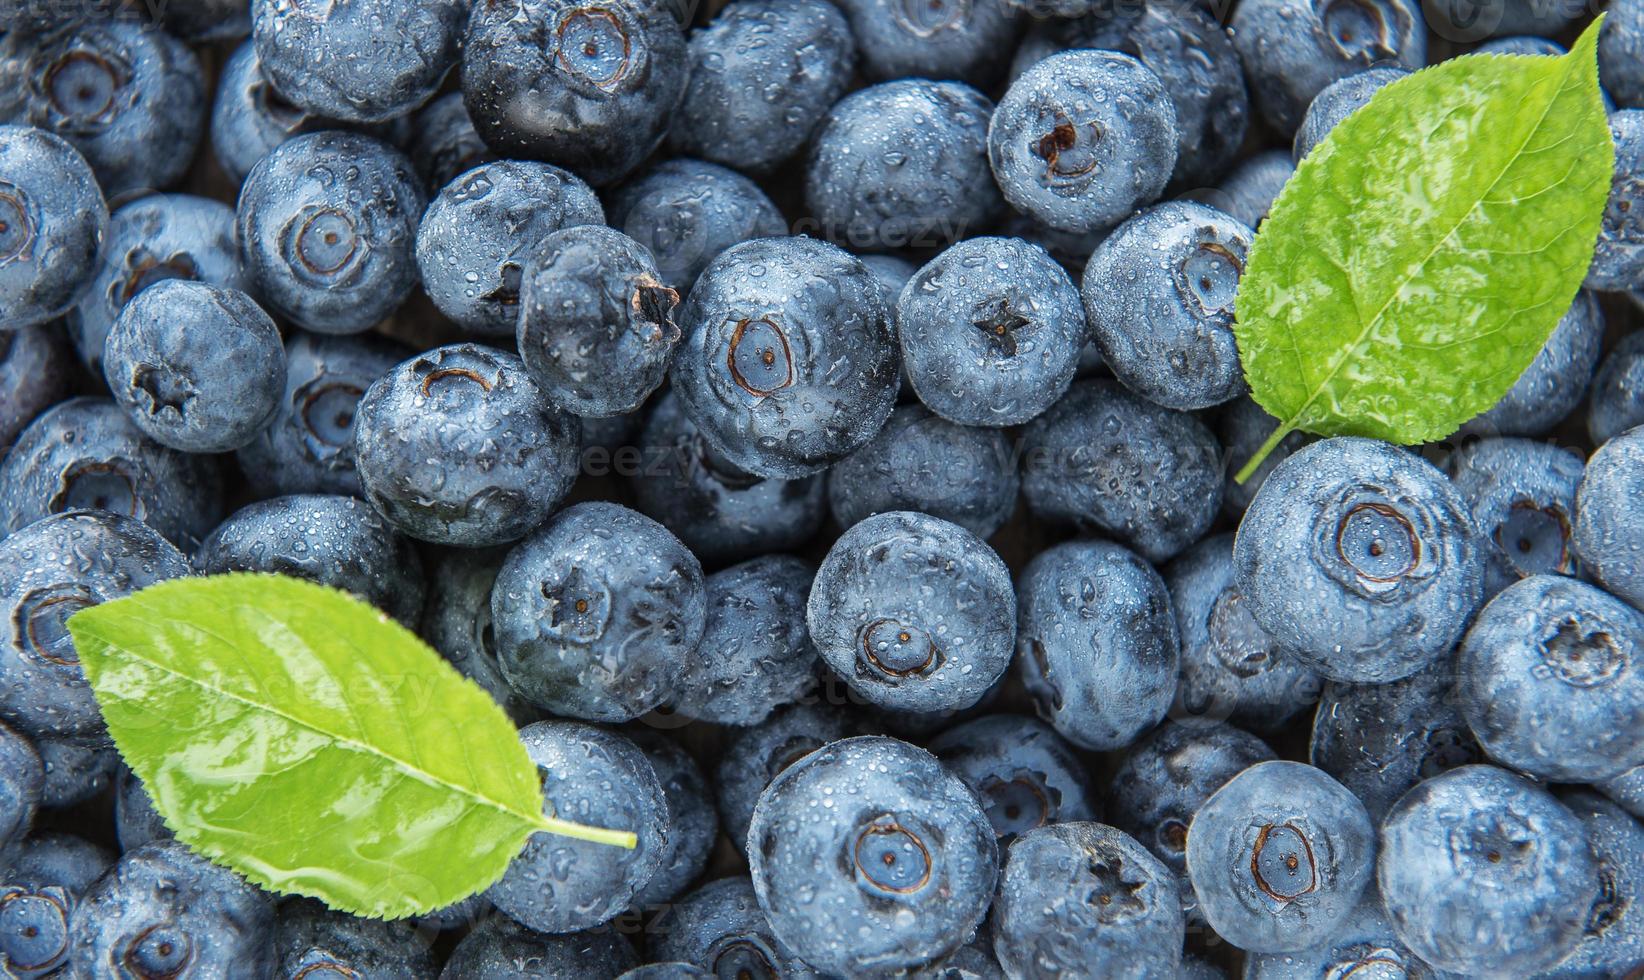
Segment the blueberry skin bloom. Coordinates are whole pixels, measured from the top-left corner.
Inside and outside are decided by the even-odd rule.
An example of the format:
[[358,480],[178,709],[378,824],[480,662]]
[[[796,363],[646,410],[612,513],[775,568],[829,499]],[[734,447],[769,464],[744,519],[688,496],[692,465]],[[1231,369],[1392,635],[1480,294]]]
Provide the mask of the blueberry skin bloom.
[[686,336],[676,354],[672,375],[673,389],[706,441],[727,461],[755,475],[791,480],[817,473],[863,446],[877,433],[894,406],[899,377],[895,340],[878,281],[858,259],[831,245],[804,237],[754,240],[730,248],[709,264],[680,311],[679,322]]
[[1020,424],[1039,416],[1064,394],[1073,378],[1087,331],[1079,295],[1067,273],[1042,247],[1017,238],[973,238],[950,247],[925,266],[906,284],[896,304],[896,319],[905,372],[921,402],[939,415],[959,424],[998,427]]
[[1616,159],[1614,177],[1593,262],[1586,279],[1588,288],[1603,290],[1632,290],[1644,286],[1644,109],[1615,111],[1609,118]]
[[969,84],[913,78],[879,84],[851,94],[832,106],[810,146],[805,179],[805,203],[826,237],[861,250],[940,246],[988,226],[1003,206],[986,159],[987,124],[995,105]]
[[844,14],[833,4],[817,0],[740,0],[723,8],[707,25],[689,33],[689,82],[669,134],[669,146],[677,152],[757,174],[765,174],[799,151],[822,118],[849,86],[856,61],[856,43]]
[[1316,768],[1296,762],[1270,761],[1257,764],[1234,777],[1204,803],[1193,819],[1187,845],[1187,865],[1200,906],[1209,924],[1227,941],[1247,951],[1261,953],[1299,951],[1329,940],[1348,918],[1374,875],[1376,855],[1375,829],[1363,805],[1347,789]]
[[41,805],[49,809],[59,809],[76,805],[102,794],[112,783],[121,758],[111,743],[99,743],[89,746],[72,737],[36,739],[36,748],[45,767],[45,777],[41,791]]
[[1082,764],[1071,746],[1046,724],[1024,716],[999,714],[983,716],[947,729],[929,742],[928,749],[975,792],[1003,847],[1021,835],[1050,824],[1097,819],[1101,806]]
[[660,524],[616,504],[590,501],[564,509],[510,552],[493,588],[492,609],[500,666],[514,689],[540,707],[558,715],[607,722],[624,722],[638,717],[666,700],[702,637],[706,615],[704,578],[698,560]]
[[689,66],[685,39],[677,20],[666,4],[615,0],[594,5],[571,0],[520,0],[516,3],[479,5],[473,9],[464,43],[461,84],[469,115],[486,144],[503,156],[546,160],[571,170],[598,187],[614,183],[635,169],[661,142],[684,93]]
[[316,114],[357,123],[382,122],[414,110],[435,94],[449,69],[457,63],[469,6],[462,0],[352,0],[348,2],[315,4],[299,0],[252,0],[253,38],[266,77],[291,103]]
[[95,176],[83,156],[67,141],[40,128],[0,125],[0,321],[10,331],[41,324],[67,311],[93,276],[109,223],[109,214]]
[[516,337],[524,364],[550,402],[579,416],[606,417],[634,412],[661,385],[681,334],[672,318],[679,293],[663,284],[649,251],[626,235],[601,225],[581,225],[554,233],[543,239],[530,254],[523,273]]
[[1079,234],[1113,227],[1138,208],[1159,198],[1176,164],[1179,134],[1176,110],[1159,77],[1139,60],[1120,52],[1082,49],[1059,53],[1037,63],[1013,82],[994,113],[987,136],[988,154],[994,176],[1007,201],[1017,209],[1058,230]]
[[[44,773],[43,764],[31,740],[4,723],[0,723],[0,846],[8,847],[28,832],[40,802]],[[9,966],[9,953],[4,938],[0,936],[0,955],[5,955]],[[0,906],[0,933],[5,930],[4,906]]]
[[573,818],[588,825],[633,832],[639,841],[632,850],[542,833],[534,834],[503,876],[487,893],[500,910],[529,928],[545,933],[568,933],[596,926],[620,914],[662,864],[669,835],[669,810],[663,788],[645,754],[627,738],[594,726],[570,721],[548,721],[525,726],[519,734],[543,784],[544,814]]
[[1462,449],[1450,462],[1452,482],[1468,502],[1479,533],[1488,550],[1484,595],[1487,599],[1521,578],[1539,574],[1575,575],[1575,557],[1571,541],[1578,488],[1585,468],[1579,454],[1549,444],[1522,439],[1486,439]]
[[1258,228],[1295,169],[1291,154],[1280,150],[1270,150],[1252,155],[1225,177],[1220,185],[1203,198],[1249,228]]
[[635,726],[628,735],[650,762],[664,794],[668,812],[667,835],[660,865],[634,897],[631,907],[641,910],[664,908],[703,872],[718,837],[718,819],[708,783],[699,766],[671,734]]
[[462,94],[458,91],[445,94],[433,100],[417,113],[412,124],[413,136],[408,153],[429,188],[442,188],[461,175],[497,158],[480,137],[467,113]]
[[221,476],[213,459],[172,450],[146,438],[111,400],[81,396],[58,404],[32,422],[0,465],[0,531],[13,532],[50,515],[80,509],[111,511],[143,521],[177,546],[187,547],[209,531],[222,514]]
[[179,975],[234,978],[266,976],[271,969],[274,910],[267,895],[228,869],[212,863],[179,842],[151,843],[128,853],[87,891],[71,922],[69,975],[159,977]]
[[122,311],[106,341],[102,369],[115,400],[139,429],[161,444],[193,454],[232,451],[253,439],[272,419],[286,382],[284,350],[276,323],[244,293],[187,280],[166,280],[139,294]]
[[964,708],[976,703],[1009,665],[1015,636],[1016,605],[1008,569],[987,544],[960,526],[915,512],[892,512],[871,517],[851,527],[834,543],[812,583],[806,614],[811,636],[826,664],[868,702],[895,711],[930,712]]
[[1600,890],[1587,915],[1580,946],[1554,969],[1552,977],[1591,980],[1623,974],[1644,959],[1644,855],[1644,826],[1615,803],[1589,791],[1576,791],[1561,795],[1559,800],[1572,810],[1584,827],[1599,869]]
[[439,310],[466,330],[488,337],[513,337],[519,318],[524,271],[530,251],[541,239],[570,226],[604,224],[604,211],[592,189],[578,177],[550,164],[520,161],[497,161],[482,164],[461,174],[439,191],[423,214],[417,232],[415,253],[423,287]]
[[525,723],[538,717],[536,710],[516,694],[508,684],[498,665],[490,598],[497,573],[506,554],[503,549],[453,549],[429,569],[427,595],[418,634],[461,673],[478,684],[518,722]]
[[1467,426],[1468,430],[1491,434],[1537,436],[1548,433],[1576,408],[1585,394],[1597,364],[1606,327],[1605,318],[1594,294],[1584,290],[1578,294],[1570,309],[1561,319],[1546,343],[1506,395],[1494,406]]
[[715,770],[716,800],[725,834],[738,849],[745,852],[750,824],[758,799],[773,779],[791,765],[827,744],[863,733],[852,712],[818,701],[808,701],[776,711],[762,722],[739,733],[730,741]]
[[8,395],[0,403],[0,455],[10,448],[18,436],[35,417],[68,395],[72,376],[72,355],[58,323],[0,331],[0,390]]
[[1376,440],[1333,437],[1303,448],[1273,470],[1247,510],[1235,540],[1236,583],[1258,625],[1278,639],[1288,653],[1332,680],[1384,684],[1410,675],[1451,649],[1481,600],[1487,555],[1465,500],[1443,474],[1412,453]]
[[1177,976],[1185,934],[1180,895],[1175,876],[1130,836],[1100,823],[1074,822],[1039,828],[1021,836],[1009,848],[993,921],[995,954],[1009,977],[1036,980],[1082,976],[1135,980]]
[[1203,204],[1179,201],[1162,204],[1126,221],[1095,249],[1083,277],[1082,296],[1091,331],[1109,367],[1128,388],[1160,406],[1180,410],[1202,409],[1230,400],[1247,390],[1232,331],[1234,299],[1255,232],[1223,213]]
[[428,945],[405,923],[363,918],[331,910],[311,900],[301,899],[285,902],[278,911],[273,948],[277,976],[296,977],[390,976],[410,980],[433,980],[438,975]]
[[1612,95],[1621,106],[1634,109],[1644,108],[1644,5],[1634,0],[1622,0],[1611,5],[1599,41],[1599,67],[1604,90]]
[[[986,912],[996,886],[998,856],[994,832],[971,790],[927,751],[889,737],[867,736],[835,742],[797,762],[775,778],[760,797],[748,835],[748,853],[755,892],[777,938],[817,970],[849,976],[914,967],[937,960],[965,944]],[[815,805],[823,797],[835,801],[830,808]]]
[[1340,928],[1330,937],[1310,949],[1284,953],[1251,954],[1246,956],[1243,980],[1319,980],[1323,978],[1400,978],[1404,980],[1437,980],[1450,974],[1439,974],[1418,958],[1399,940],[1380,903],[1379,897],[1368,889],[1365,897]]
[[1401,941],[1436,969],[1472,974],[1526,976],[1559,963],[1577,947],[1599,886],[1598,868],[1580,820],[1566,807],[1535,783],[1492,766],[1469,764],[1427,780],[1401,798],[1382,824],[1376,874],[1384,906]]
[[1172,701],[1179,664],[1179,637],[1166,586],[1154,569],[1130,551],[1106,541],[1071,541],[1043,551],[1029,563],[1017,581],[1018,628],[1016,666],[1040,716],[1077,746],[1098,751],[1122,748],[1162,718]]
[[913,77],[988,81],[998,74],[1002,53],[1012,49],[1019,29],[1018,12],[1001,0],[943,0],[911,4],[881,0],[847,0],[842,4],[857,42],[863,74],[874,81]]
[[237,212],[237,231],[245,266],[260,296],[279,313],[306,329],[338,334],[363,332],[395,310],[412,290],[417,278],[414,249],[416,231],[426,203],[421,183],[404,154],[378,139],[355,133],[328,131],[298,136],[280,145],[254,167],[241,188]]
[[[529,929],[504,915],[493,915],[478,923],[453,950],[440,975],[443,980],[495,980],[499,978],[537,976],[552,977],[617,976],[637,963],[638,958],[629,942],[613,929],[600,929],[562,935],[549,935]],[[522,963],[534,972],[522,973]]]
[[1589,458],[1577,495],[1577,513],[1574,545],[1582,569],[1612,594],[1644,609],[1644,520],[1640,520],[1639,501],[1644,498],[1644,426],[1628,430],[1603,445]]
[[1379,66],[1356,72],[1330,83],[1312,99],[1292,142],[1292,156],[1298,164],[1327,138],[1334,128],[1367,103],[1380,89],[1410,74],[1407,70],[1393,66]]
[[785,219],[763,190],[749,178],[717,164],[688,159],[674,159],[663,162],[623,185],[611,196],[611,224],[649,250],[665,283],[683,294],[688,292],[709,262],[727,248],[748,239],[784,236],[788,228]]
[[715,976],[762,978],[812,978],[815,973],[777,940],[759,905],[751,879],[745,876],[716,879],[678,900],[662,924],[661,934],[650,938],[653,958],[693,964]]
[[406,360],[372,385],[360,402],[354,430],[356,464],[365,499],[398,529],[423,541],[466,547],[481,547],[519,540],[546,519],[569,490],[578,472],[581,432],[577,421],[552,407],[517,355],[475,343],[447,345]]
[[1601,445],[1625,431],[1644,422],[1644,332],[1635,332],[1622,337],[1605,357],[1593,379],[1588,406],[1587,430],[1592,443]]
[[1066,395],[1026,429],[1023,439],[1022,490],[1030,509],[1041,519],[1102,533],[1126,544],[1154,563],[1166,561],[1205,535],[1220,508],[1223,479],[1220,448],[1211,433],[1195,416],[1159,407],[1106,380],[1086,380],[1074,383]]

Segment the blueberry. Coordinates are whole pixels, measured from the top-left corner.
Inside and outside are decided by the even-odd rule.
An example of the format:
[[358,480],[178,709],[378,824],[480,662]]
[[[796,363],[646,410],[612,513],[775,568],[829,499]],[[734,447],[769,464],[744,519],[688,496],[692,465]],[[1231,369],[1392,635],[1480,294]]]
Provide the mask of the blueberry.
[[905,371],[920,400],[937,414],[959,424],[998,427],[1020,424],[1039,416],[1063,395],[1071,383],[1087,331],[1079,294],[1066,272],[1043,248],[1018,238],[973,238],[946,249],[909,280],[896,303],[896,320]]
[[[1528,56],[1559,56],[1567,53],[1567,48],[1552,39],[1537,35],[1515,35],[1495,39],[1476,48],[1473,53],[1486,54]],[[1601,48],[1603,38],[1601,34]]]
[[1575,574],[1575,560],[1571,544],[1577,490],[1584,468],[1579,454],[1552,445],[1523,439],[1485,439],[1458,452],[1449,463],[1453,483],[1467,501],[1479,533],[1488,550],[1484,596],[1489,598],[1519,579],[1538,574]]
[[1644,497],[1644,426],[1628,430],[1601,445],[1588,461],[1577,496],[1574,546],[1583,571],[1614,595],[1644,609],[1644,520],[1639,519],[1638,504]]
[[[887,307],[893,314],[896,302],[906,284],[918,271],[919,266],[908,260],[895,255],[878,253],[860,255],[859,258],[880,283],[883,290],[883,298]],[[894,315],[891,330],[895,333]]]
[[1002,430],[959,425],[935,415],[920,404],[899,407],[869,444],[833,466],[828,475],[828,500],[835,522],[847,528],[872,515],[898,510],[917,511],[960,525],[982,539],[990,538],[1008,520],[1015,508],[1019,482],[1012,445]]
[[973,793],[926,751],[895,739],[871,736],[842,740],[814,752],[779,774],[760,796],[748,835],[748,855],[755,892],[776,936],[816,970],[847,975],[917,966],[943,957],[966,943],[986,912],[997,881],[997,850],[993,829]]
[[0,331],[0,391],[6,392],[6,398],[0,401],[0,458],[31,421],[69,393],[72,373],[72,356],[62,330],[56,323]]
[[615,976],[635,965],[637,958],[629,942],[611,929],[593,930],[562,935],[547,935],[529,929],[498,914],[478,924],[455,948],[440,975],[443,980],[581,980],[587,977]]
[[636,168],[661,142],[684,93],[689,67],[685,37],[667,5],[639,0],[619,0],[595,5],[573,0],[522,0],[510,5],[478,5],[473,10],[464,44],[461,82],[469,115],[485,142],[502,156],[542,159],[570,169],[597,186],[614,183]]
[[1588,288],[1603,290],[1632,290],[1644,287],[1644,109],[1613,112],[1609,117],[1616,159],[1613,181],[1593,262],[1586,279]]
[[158,13],[165,27],[182,39],[190,42],[231,41],[243,38],[251,32],[251,18],[248,6],[241,0],[170,0]]
[[1644,959],[1644,865],[1644,826],[1616,804],[1591,792],[1577,791],[1562,795],[1560,799],[1582,823],[1598,867],[1599,891],[1587,914],[1580,945],[1542,980],[1596,980],[1624,974]]
[[632,484],[637,509],[663,524],[708,564],[719,565],[774,551],[797,549],[814,535],[824,516],[824,477],[820,474],[790,480],[766,479],[747,472],[715,450],[687,415],[677,393],[668,391],[657,400],[638,439],[638,458]]
[[752,881],[746,876],[716,879],[676,901],[669,917],[659,922],[660,934],[651,941],[652,956],[691,964],[717,977],[768,980],[791,977],[801,980],[815,975],[774,936],[772,929],[758,903]]
[[1581,0],[1555,0],[1545,3],[1517,3],[1510,0],[1429,0],[1426,4],[1431,28],[1436,35],[1451,41],[1477,40],[1481,37],[1522,34],[1556,35],[1589,10]]
[[524,364],[551,403],[577,415],[601,417],[633,412],[661,385],[682,332],[672,319],[680,296],[663,282],[648,249],[627,236],[603,225],[580,225],[550,234],[536,245],[525,262],[521,279],[516,337]]
[[439,310],[465,329],[489,337],[513,337],[519,319],[527,258],[538,241],[572,225],[604,224],[604,211],[592,189],[578,177],[550,164],[520,161],[496,161],[481,164],[448,182],[431,201],[418,226],[415,253],[423,287]]
[[97,180],[85,159],[68,141],[41,128],[0,125],[0,319],[9,331],[39,325],[69,310],[92,277],[109,227],[109,214]]
[[44,766],[44,780],[41,791],[41,805],[49,810],[74,806],[99,796],[113,784],[121,758],[111,743],[106,742],[86,743],[72,735],[60,738],[48,737],[36,738],[35,746]]
[[274,573],[301,578],[347,591],[386,612],[407,626],[414,626],[422,609],[425,587],[422,566],[412,545],[359,499],[347,496],[303,494],[273,497],[247,505],[228,517],[202,542],[192,561],[201,573],[253,572]]
[[500,666],[513,688],[527,700],[557,715],[609,722],[634,720],[666,699],[703,634],[706,606],[703,576],[698,560],[660,524],[612,502],[587,502],[564,509],[510,552],[493,586],[492,609]]
[[212,863],[176,841],[148,845],[128,853],[87,891],[72,919],[67,973],[72,976],[197,977],[259,977],[271,970],[274,912],[269,897],[228,869]]
[[321,332],[344,334],[364,331],[394,311],[413,289],[418,274],[414,255],[416,229],[426,203],[421,183],[406,157],[387,143],[358,133],[327,131],[301,135],[286,141],[257,163],[240,189],[236,227],[245,266],[259,296],[273,309],[300,326]]
[[725,834],[739,850],[745,849],[751,820],[760,795],[775,777],[800,759],[830,743],[862,733],[862,726],[852,714],[835,706],[811,701],[780,709],[758,724],[739,733],[728,743],[715,769],[714,782],[718,790],[716,802]]
[[1236,522],[1242,516],[1267,476],[1279,463],[1308,442],[1306,434],[1298,431],[1287,434],[1244,483],[1237,483],[1235,476],[1280,424],[1249,396],[1242,396],[1224,404],[1214,420],[1215,434],[1225,450],[1227,463],[1222,504],[1223,515]]
[[634,832],[639,841],[633,850],[541,833],[534,835],[503,876],[487,893],[499,909],[527,927],[543,932],[566,933],[597,926],[622,912],[663,863],[669,838],[669,808],[662,786],[645,754],[629,740],[614,733],[575,721],[537,722],[521,730],[521,738],[543,785],[545,815],[559,814],[591,826]]
[[929,750],[940,758],[943,764],[976,793],[1002,847],[1030,831],[1051,824],[1097,819],[1101,805],[1073,748],[1045,724],[1021,715],[991,714],[951,727],[927,743]]
[[1073,525],[1113,537],[1154,562],[1164,562],[1204,535],[1220,509],[1223,478],[1219,447],[1210,431],[1192,415],[1159,407],[1106,380],[1077,381],[1060,401],[1027,428],[1023,437],[1022,492],[1032,512],[1042,520]]
[[690,964],[681,962],[657,962],[639,966],[620,975],[616,980],[713,980],[713,974]]
[[535,720],[535,710],[509,686],[498,663],[491,605],[492,588],[506,552],[499,549],[454,549],[442,556],[428,574],[428,590],[419,632],[423,639],[465,676],[477,683],[518,722]]
[[1365,897],[1332,936],[1308,949],[1294,952],[1254,954],[1245,958],[1244,980],[1318,980],[1325,978],[1385,977],[1406,980],[1438,980],[1439,976],[1399,941],[1373,889],[1366,889]]
[[238,461],[252,485],[276,493],[330,493],[358,495],[363,492],[356,470],[355,423],[359,402],[371,385],[411,354],[410,350],[376,335],[335,337],[296,331],[286,343],[286,386],[274,417],[266,429],[238,452]]
[[122,765],[116,778],[115,807],[116,836],[122,851],[129,851],[155,841],[172,839],[174,834],[160,816],[140,779],[128,768]]
[[1551,967],[1577,948],[1599,887],[1598,868],[1580,820],[1546,790],[1523,778],[1491,766],[1469,764],[1428,779],[1401,798],[1382,824],[1376,874],[1384,906],[1400,941],[1437,970],[1522,977]]
[[718,819],[712,794],[706,778],[697,763],[671,735],[636,727],[627,734],[648,759],[663,790],[668,812],[667,837],[660,865],[635,896],[632,903],[635,909],[642,910],[664,907],[682,893],[702,873],[708,862],[718,836]]
[[825,663],[867,702],[894,711],[928,712],[964,708],[976,703],[1008,667],[1014,643],[1016,604],[1007,567],[984,541],[958,525],[916,512],[894,511],[864,519],[837,539],[815,575],[806,609],[810,635]]
[[1007,202],[1050,227],[1069,232],[1090,232],[1115,226],[1136,209],[1157,199],[1172,175],[1180,137],[1176,110],[1159,76],[1139,60],[1118,51],[1082,50],[1061,52],[1040,61],[1013,82],[994,113],[986,141],[992,170]]
[[1187,866],[1201,910],[1211,927],[1226,941],[1249,952],[1272,953],[1306,950],[1333,937],[1344,925],[1374,874],[1376,855],[1375,829],[1364,807],[1347,789],[1317,768],[1288,761],[1266,761],[1246,769],[1215,792],[1195,813],[1188,838]]
[[841,3],[857,41],[862,73],[874,81],[914,77],[921,78],[990,81],[1004,63],[1001,55],[1013,46],[1019,30],[1019,12],[1004,0],[847,0]]
[[1596,784],[1596,788],[1636,817],[1644,820],[1644,766],[1635,767],[1616,777]]
[[1623,106],[1629,108],[1644,108],[1644,4],[1637,0],[1615,0],[1611,5],[1599,40],[1599,63],[1603,87]]
[[[998,226],[998,232],[1001,236],[1020,238],[1038,245],[1046,250],[1075,279],[1081,276],[1092,252],[1107,236],[1111,229],[1107,227],[1088,232],[1066,232],[1051,227],[1029,216],[1008,208],[1008,213]],[[1081,354],[1078,376],[1084,377],[1101,366],[1100,352],[1088,338]]]
[[202,134],[206,113],[204,73],[199,60],[185,44],[166,32],[128,20],[90,17],[68,28],[28,38],[14,33],[0,43],[0,59],[6,58],[5,47],[18,46],[18,77],[10,80],[14,87],[0,99],[0,118],[53,131],[74,145],[89,163],[109,201],[176,183],[186,172]]
[[984,928],[979,928],[975,937],[971,941],[943,959],[909,974],[909,980],[1007,980],[1006,976],[994,955],[992,936],[988,934],[984,924]]
[[448,71],[457,63],[468,10],[463,0],[352,0],[346,3],[309,4],[290,0],[252,0],[253,36],[261,66],[269,81],[293,104],[320,115],[355,122],[380,122],[411,112],[435,94]]
[[311,900],[295,899],[280,906],[273,945],[276,976],[291,978],[348,978],[370,976],[388,976],[410,980],[434,980],[437,974],[433,957],[426,944],[406,924],[363,918],[330,910]]
[[1364,438],[1332,438],[1311,444],[1282,461],[1265,480],[1242,520],[1235,542],[1236,584],[1254,620],[1299,661],[1335,681],[1385,683],[1411,675],[1452,648],[1481,599],[1487,552],[1474,527],[1467,502],[1444,475],[1412,452]]
[[1624,335],[1604,357],[1593,379],[1588,405],[1587,426],[1589,437],[1595,445],[1601,445],[1625,431],[1644,422],[1644,331]]
[[436,98],[418,112],[412,127],[414,134],[408,153],[428,187],[443,188],[460,175],[497,158],[480,137],[468,115],[461,92],[452,92]]
[[786,555],[764,555],[706,577],[706,624],[696,655],[687,659],[682,674],[673,686],[672,706],[682,716],[725,725],[750,726],[763,722],[772,712],[805,696],[816,685],[817,655],[806,628],[805,610],[814,570],[808,562]]
[[72,835],[46,832],[18,842],[0,854],[0,967],[10,977],[27,980],[54,974],[66,963],[70,952],[70,923],[80,897],[114,860],[112,853]]
[[1201,409],[1227,401],[1247,391],[1232,330],[1234,299],[1255,232],[1209,206],[1191,202],[1169,202],[1147,210],[1119,226],[1093,253],[1083,277],[1082,295],[1091,330],[1108,366],[1128,388],[1158,405],[1179,410]]
[[878,281],[859,260],[832,245],[802,237],[748,241],[722,252],[705,270],[677,316],[685,337],[677,352],[671,376],[675,393],[705,440],[729,463],[756,475],[790,480],[820,472],[870,441],[893,409],[899,379],[897,351]]
[[0,531],[14,531],[53,514],[79,509],[110,511],[141,520],[176,545],[187,547],[204,535],[222,515],[221,477],[214,460],[169,449],[145,437],[110,400],[84,397],[59,403],[30,423],[0,467],[0,512],[6,519]]
[[882,83],[851,94],[832,106],[810,145],[805,176],[805,203],[822,235],[863,251],[946,245],[988,225],[1003,206],[986,159],[987,124],[995,106],[985,95],[966,84],[914,78]]
[[1461,713],[1454,691],[1455,663],[1448,656],[1409,677],[1386,684],[1354,684],[1331,682],[1325,686],[1313,724],[1308,761],[1341,782],[1359,798],[1377,824],[1404,793],[1422,780],[1457,767],[1483,761],[1483,752]]
[[[650,251],[664,283],[685,295],[709,262],[725,249],[748,239],[784,236],[788,225],[770,198],[752,180],[719,164],[681,158],[665,161],[622,185],[611,197],[611,224]],[[817,3],[821,0],[792,0],[792,2]],[[727,9],[734,11],[743,4],[739,3]]]
[[1582,400],[1594,373],[1606,327],[1605,318],[1593,293],[1582,290],[1530,365],[1498,403],[1467,426],[1467,430],[1506,435],[1541,436],[1553,430]]
[[115,863],[116,856],[106,848],[71,834],[52,831],[40,831],[10,845],[0,852],[0,873],[10,883],[38,886],[55,885],[77,896],[88,889]]
[[668,144],[677,152],[757,174],[767,173],[801,149],[826,111],[836,103],[848,87],[856,61],[856,43],[841,8],[821,0],[739,0],[726,6],[705,26],[691,32],[689,40],[690,77],[680,109],[672,122]]
[[44,766],[33,744],[26,736],[0,721],[0,846],[19,839],[29,830],[39,805],[44,777]]
[[1338,79],[1325,86],[1311,101],[1293,139],[1293,157],[1298,163],[1314,151],[1341,122],[1368,103],[1380,89],[1411,74],[1408,70],[1390,64],[1355,72]]
[[1223,971],[1221,967],[1188,952],[1184,952],[1181,966],[1178,976],[1178,980],[1226,980],[1228,975]]
[[1253,155],[1231,171],[1217,188],[1207,193],[1204,199],[1246,226],[1254,229],[1260,226],[1295,169],[1292,154],[1281,150],[1270,150]]
[[1023,571],[1017,581],[1018,630],[1016,663],[1022,682],[1042,718],[1073,743],[1087,749],[1104,750],[1123,748],[1164,716],[1174,692],[1180,657],[1178,631],[1165,584],[1151,566],[1127,549],[1105,541],[1068,541],[1040,552]]
[[130,202],[113,213],[101,261],[92,280],[67,319],[68,332],[80,355],[94,374],[100,374],[106,338],[121,310],[142,290],[166,279],[189,279],[249,292],[251,285],[240,264],[232,209],[217,201],[189,195],[153,195]]
[[1329,83],[1375,64],[1395,64],[1413,70],[1426,64],[1426,31],[1420,4],[1409,0],[1254,0],[1240,4],[1233,17],[1231,31],[1258,114],[1273,130],[1286,135],[1296,130],[1309,104]]

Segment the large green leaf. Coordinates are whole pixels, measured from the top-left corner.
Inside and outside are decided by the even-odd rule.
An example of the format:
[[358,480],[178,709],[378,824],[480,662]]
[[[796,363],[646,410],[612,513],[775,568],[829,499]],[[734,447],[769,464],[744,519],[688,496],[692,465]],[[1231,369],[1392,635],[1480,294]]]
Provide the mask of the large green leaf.
[[341,591],[284,576],[239,574],[169,581],[80,612],[68,621],[74,643],[120,753],[145,784],[160,814],[183,842],[272,890],[316,897],[345,912],[391,918],[419,914],[453,903],[496,881],[533,831],[550,831],[632,847],[632,834],[586,828],[543,816],[538,778],[513,725],[490,697],[392,619]]
[[1595,50],[1600,23],[1595,22],[1565,57],[1469,56],[1446,62],[1390,84],[1341,124],[1304,160],[1276,202],[1254,243],[1237,298],[1236,337],[1254,399],[1282,424],[1239,476],[1244,479],[1288,431],[1369,436],[1404,444],[1442,437],[1501,399],[1528,366],[1572,302],[1590,264],[1612,176],[1613,149],[1599,90]]

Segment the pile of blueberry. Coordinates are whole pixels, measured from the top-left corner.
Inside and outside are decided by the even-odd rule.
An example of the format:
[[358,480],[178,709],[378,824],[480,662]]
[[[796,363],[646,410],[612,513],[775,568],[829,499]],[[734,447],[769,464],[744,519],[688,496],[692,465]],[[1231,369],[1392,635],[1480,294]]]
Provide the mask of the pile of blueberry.
[[[1644,0],[1611,0],[1599,55],[1618,163],[1589,286],[1506,398],[1443,445],[1292,435],[1246,485],[1229,479],[1277,425],[1249,396],[1231,328],[1238,282],[1258,227],[1298,161],[1381,87],[1427,64],[1470,52],[1557,55],[1604,3],[1535,0],[728,0],[0,0],[0,678],[0,976],[90,978],[1193,978],[1624,977],[1644,963],[1644,290]],[[514,718],[555,815],[637,834],[632,851],[539,834],[485,893],[412,922],[370,921],[267,893],[177,843],[113,748],[64,623],[74,612],[170,578],[239,570],[286,573],[347,589],[416,631]]]

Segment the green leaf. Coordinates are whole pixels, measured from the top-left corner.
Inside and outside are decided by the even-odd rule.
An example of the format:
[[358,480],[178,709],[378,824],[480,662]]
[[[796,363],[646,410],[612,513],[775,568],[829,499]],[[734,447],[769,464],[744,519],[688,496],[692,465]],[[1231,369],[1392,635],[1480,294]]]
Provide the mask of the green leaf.
[[1595,51],[1601,16],[1564,57],[1474,56],[1453,59],[1388,85],[1336,128],[1298,167],[1257,235],[1237,297],[1235,334],[1254,399],[1282,425],[1238,475],[1242,482],[1289,431],[1368,436],[1406,445],[1442,437],[1497,402],[1524,372],[1571,304],[1590,265],[1612,176],[1614,151],[1600,95]]
[[141,779],[166,823],[183,842],[273,891],[313,896],[342,911],[387,918],[419,914],[448,905],[495,882],[534,831],[548,831],[633,847],[633,834],[587,828],[543,816],[538,778],[512,723],[489,696],[388,616],[338,590],[283,576],[239,574],[168,581],[75,614],[67,625],[119,752]]

